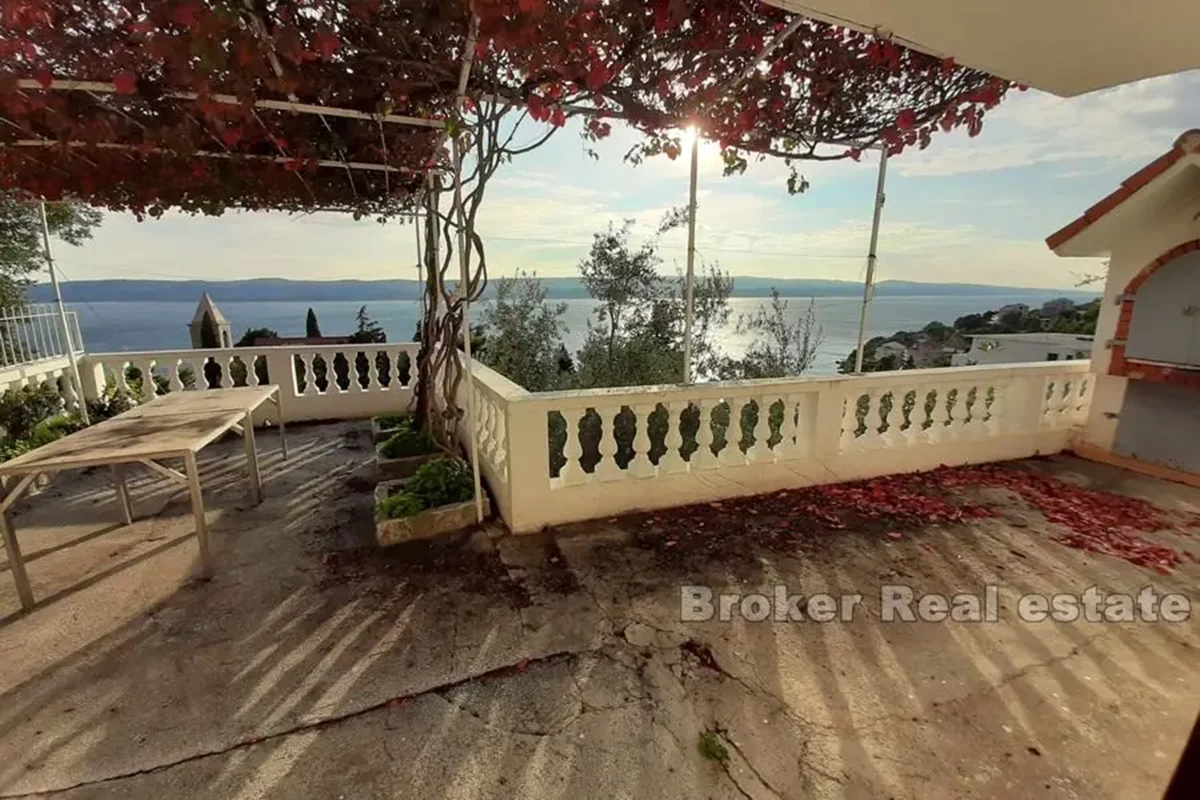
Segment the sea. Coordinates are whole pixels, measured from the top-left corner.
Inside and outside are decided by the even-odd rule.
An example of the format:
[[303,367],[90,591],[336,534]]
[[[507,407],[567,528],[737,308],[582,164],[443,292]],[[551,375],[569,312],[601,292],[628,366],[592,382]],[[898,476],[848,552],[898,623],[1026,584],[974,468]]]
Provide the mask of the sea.
[[[196,309],[193,302],[121,302],[69,303],[70,309],[77,311],[86,350],[94,353],[186,349],[191,345],[187,327]],[[869,312],[868,336],[889,335],[901,330],[918,330],[934,320],[949,324],[962,315],[987,311],[1015,302],[1033,306],[1062,295],[1049,289],[1043,297],[1027,291],[1011,295],[977,295],[875,297]],[[219,307],[232,324],[234,341],[248,328],[270,327],[283,336],[304,336],[307,309],[313,307],[324,335],[350,334],[355,328],[355,316],[363,302],[333,301],[311,303],[274,301],[222,302]],[[861,297],[816,297],[814,314],[824,334],[811,375],[837,374],[837,364],[855,348],[862,304]],[[368,315],[380,324],[390,341],[411,341],[420,314],[417,301],[374,301],[366,301]],[[725,354],[735,358],[743,353],[750,342],[735,331],[738,314],[752,314],[769,303],[769,299],[740,297],[730,299],[732,313],[729,325],[718,333],[717,342]],[[568,306],[563,318],[568,330],[564,340],[570,350],[578,349],[586,334],[588,319],[594,314],[596,302],[586,299],[559,300]],[[807,310],[808,298],[788,298],[788,315],[797,319]],[[472,308],[472,317],[477,319],[480,307]]]

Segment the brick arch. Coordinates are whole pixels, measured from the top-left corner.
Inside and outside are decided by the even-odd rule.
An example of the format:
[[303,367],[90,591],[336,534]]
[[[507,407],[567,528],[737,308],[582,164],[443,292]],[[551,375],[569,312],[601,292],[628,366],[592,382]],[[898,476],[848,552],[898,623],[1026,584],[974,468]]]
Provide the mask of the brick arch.
[[[1130,374],[1130,367],[1125,357],[1126,346],[1137,292],[1153,273],[1167,264],[1191,252],[1200,251],[1200,237],[1180,244],[1163,253],[1140,270],[1127,284],[1121,298],[1121,307],[1114,337],[1114,341],[1108,373],[1112,375],[1133,377],[1174,382],[1178,380],[1171,369],[1150,365],[1136,365],[1136,374]],[[1196,379],[1189,376],[1189,382]]]

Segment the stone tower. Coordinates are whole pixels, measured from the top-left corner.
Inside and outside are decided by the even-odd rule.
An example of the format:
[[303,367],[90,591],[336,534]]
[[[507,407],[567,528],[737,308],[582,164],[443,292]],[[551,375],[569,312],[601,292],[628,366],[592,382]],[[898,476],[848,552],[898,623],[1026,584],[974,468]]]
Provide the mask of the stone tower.
[[205,291],[200,299],[192,321],[188,325],[192,349],[200,349],[206,346],[203,337],[204,322],[206,315],[211,321],[211,325],[215,335],[217,347],[226,348],[232,347],[232,329],[229,322],[217,307],[209,294]]

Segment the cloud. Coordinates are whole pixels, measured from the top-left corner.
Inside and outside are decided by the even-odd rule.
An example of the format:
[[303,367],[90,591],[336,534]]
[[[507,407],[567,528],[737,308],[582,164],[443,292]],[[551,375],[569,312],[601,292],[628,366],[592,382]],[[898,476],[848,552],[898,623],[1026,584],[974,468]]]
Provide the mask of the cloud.
[[1070,99],[1062,99],[1038,91],[1012,92],[1003,104],[987,115],[981,136],[970,140],[963,131],[936,137],[932,146],[924,152],[907,152],[895,161],[897,170],[905,176],[939,177],[1070,162],[1070,172],[1079,173],[1085,169],[1078,162],[1093,162],[1092,173],[1103,171],[1115,163],[1149,160],[1167,150],[1179,134],[1195,121],[1189,118],[1200,96],[1200,74],[1195,72],[1152,79]]

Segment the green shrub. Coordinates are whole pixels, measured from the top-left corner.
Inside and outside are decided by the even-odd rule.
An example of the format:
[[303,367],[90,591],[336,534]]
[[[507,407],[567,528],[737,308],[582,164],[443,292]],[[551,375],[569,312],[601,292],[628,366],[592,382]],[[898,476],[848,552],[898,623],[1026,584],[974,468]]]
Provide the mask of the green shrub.
[[384,518],[393,519],[413,516],[425,510],[425,506],[419,498],[406,491],[398,491],[381,501],[377,506],[377,513]]
[[76,414],[63,414],[43,421],[36,426],[28,440],[32,448],[40,447],[84,428],[82,418]]
[[29,386],[6,390],[0,397],[0,425],[9,439],[20,440],[29,438],[37,424],[63,412],[64,402],[55,387],[49,384],[42,384],[38,386]]
[[139,404],[130,392],[109,384],[104,390],[99,398],[87,402],[88,417],[93,423],[101,420],[108,419],[133,408]]
[[408,427],[404,427],[378,446],[378,452],[382,457],[390,459],[404,458],[436,452],[437,447],[431,436],[425,431],[414,431]]
[[420,467],[406,485],[406,492],[421,501],[424,507],[429,508],[469,501],[474,497],[474,484],[472,472],[465,462],[460,459],[443,458],[427,462]]
[[8,461],[32,450],[34,446],[27,440],[20,440],[4,439],[0,444],[0,462]]
[[382,430],[388,430],[412,427],[410,418],[406,415],[400,414],[394,414],[390,415],[381,415],[374,418],[378,426]]

